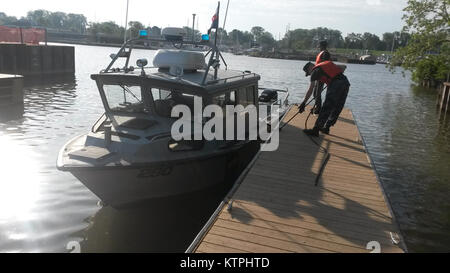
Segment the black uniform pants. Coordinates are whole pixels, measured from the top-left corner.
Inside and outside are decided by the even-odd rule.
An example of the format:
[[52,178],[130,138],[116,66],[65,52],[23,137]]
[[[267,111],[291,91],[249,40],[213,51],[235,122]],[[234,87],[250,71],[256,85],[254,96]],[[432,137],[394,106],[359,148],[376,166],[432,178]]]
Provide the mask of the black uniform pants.
[[315,100],[315,109],[317,109],[319,113],[320,111],[320,110],[322,106],[322,96],[321,98],[322,90],[324,85],[322,82],[318,81],[316,81],[314,89],[314,95],[313,93]]
[[344,75],[343,78],[334,80],[328,87],[325,100],[318,118],[315,124],[315,127],[320,128],[326,127],[328,128],[335,125],[344,106],[346,101],[349,90],[350,84],[347,78]]

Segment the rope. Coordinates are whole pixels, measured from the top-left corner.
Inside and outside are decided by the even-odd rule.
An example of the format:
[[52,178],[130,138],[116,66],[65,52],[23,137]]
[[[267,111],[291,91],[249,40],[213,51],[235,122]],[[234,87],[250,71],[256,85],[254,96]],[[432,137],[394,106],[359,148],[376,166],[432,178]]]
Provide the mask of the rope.
[[[331,156],[331,155],[327,149],[319,144],[312,136],[308,136],[313,143],[317,146],[318,146],[321,151],[325,154],[325,158],[321,165],[321,166],[315,180],[315,184],[313,184],[317,187],[322,176],[324,170]],[[290,118],[287,122],[280,127],[280,131],[294,119],[300,112],[297,112],[294,116]],[[309,120],[309,119],[313,113],[314,108],[312,108],[310,112],[305,121],[305,131],[308,127],[307,124]],[[313,97],[305,106],[305,107],[309,105],[313,101],[317,98]],[[326,86],[321,90],[320,94],[325,90]]]
[[[319,144],[313,137],[308,135],[308,136],[313,143],[317,146],[318,146],[321,151],[325,154],[325,158],[321,165],[321,166],[315,180],[315,186],[317,187],[319,183],[319,181],[328,162],[331,156],[331,155],[327,149]],[[307,129],[307,124],[309,119],[313,112],[311,111],[305,121],[305,129]]]

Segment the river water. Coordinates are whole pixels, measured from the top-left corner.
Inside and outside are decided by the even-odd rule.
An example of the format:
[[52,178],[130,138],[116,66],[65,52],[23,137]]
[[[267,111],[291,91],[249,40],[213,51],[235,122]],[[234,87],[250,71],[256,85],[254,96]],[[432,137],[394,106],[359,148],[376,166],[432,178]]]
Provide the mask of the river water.
[[[82,252],[180,252],[184,251],[219,203],[227,187],[178,199],[159,201],[140,208],[118,211],[108,207],[101,207],[97,198],[70,174],[57,171],[55,165],[57,154],[64,143],[73,137],[87,132],[104,111],[96,87],[90,76],[106,66],[110,54],[118,50],[113,48],[81,46],[76,45],[76,77],[29,82],[26,87],[24,109],[0,109],[0,252],[66,252],[79,242]],[[450,126],[448,121],[438,115],[436,111],[436,91],[412,86],[409,74],[391,73],[382,65],[353,65],[349,64],[346,73],[352,85],[346,106],[352,109],[381,179],[409,250],[413,252],[450,251]],[[302,98],[309,83],[301,69],[306,62],[300,61],[267,59],[223,54],[230,69],[249,70],[262,76],[260,86],[269,87],[288,88],[292,94],[291,101],[296,102]],[[151,61],[155,51],[135,50],[135,57],[146,57]]]

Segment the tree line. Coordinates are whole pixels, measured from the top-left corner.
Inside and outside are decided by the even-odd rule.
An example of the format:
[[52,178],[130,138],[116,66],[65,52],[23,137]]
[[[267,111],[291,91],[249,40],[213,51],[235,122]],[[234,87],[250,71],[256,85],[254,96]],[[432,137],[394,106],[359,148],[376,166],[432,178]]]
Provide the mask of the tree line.
[[392,59],[390,69],[395,70],[394,64],[400,63],[404,69],[411,71],[413,80],[420,83],[432,86],[436,86],[445,81],[450,81],[450,18],[449,14],[450,0],[409,0],[405,9],[403,19],[406,23],[402,31],[411,33],[411,38],[407,45],[397,50]]
[[14,16],[9,16],[2,12],[0,12],[0,25],[7,25],[25,27],[43,27],[56,30],[73,32],[74,33],[85,34],[88,26],[87,18],[84,15],[78,14],[59,12],[52,12],[44,10],[35,10],[33,11],[29,11],[25,17],[18,18]]
[[[245,31],[234,29],[228,32],[219,27],[218,33],[221,44],[231,47],[243,49],[259,46],[265,49],[289,49],[295,51],[309,50],[315,48],[320,40],[328,40],[330,48],[343,48],[359,50],[365,49],[370,50],[390,51],[399,47],[406,45],[410,34],[397,32],[385,33],[380,37],[374,34],[368,32],[362,33],[349,33],[344,37],[341,31],[322,27],[311,29],[298,29],[287,31],[280,40],[276,40],[272,34],[260,26],[255,26],[249,31]],[[112,21],[104,22],[89,22],[84,15],[60,12],[52,12],[44,10],[29,11],[25,17],[17,18],[13,16],[8,16],[4,13],[0,12],[0,25],[12,25],[26,27],[44,27],[54,31],[75,33],[89,35],[93,37],[109,37],[118,39],[124,36],[125,28]],[[144,29],[149,30],[150,34],[156,36],[161,35],[161,28],[157,26],[146,26],[140,22],[136,21],[130,21],[128,26],[127,37],[137,37],[139,30]],[[185,27],[188,37],[192,37],[192,28]],[[199,38],[201,34],[198,30],[194,30],[194,36]]]

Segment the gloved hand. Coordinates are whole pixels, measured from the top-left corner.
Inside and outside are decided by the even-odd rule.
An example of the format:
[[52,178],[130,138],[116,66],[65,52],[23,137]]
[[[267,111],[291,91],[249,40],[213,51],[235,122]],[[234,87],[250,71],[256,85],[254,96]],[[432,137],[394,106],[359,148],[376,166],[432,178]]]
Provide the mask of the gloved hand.
[[299,108],[299,113],[303,113],[305,110],[306,105],[305,102],[302,102],[299,107],[298,110]]

